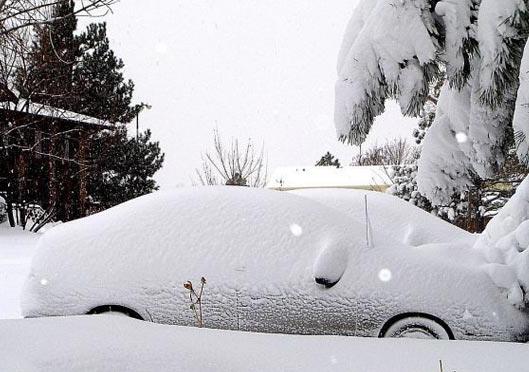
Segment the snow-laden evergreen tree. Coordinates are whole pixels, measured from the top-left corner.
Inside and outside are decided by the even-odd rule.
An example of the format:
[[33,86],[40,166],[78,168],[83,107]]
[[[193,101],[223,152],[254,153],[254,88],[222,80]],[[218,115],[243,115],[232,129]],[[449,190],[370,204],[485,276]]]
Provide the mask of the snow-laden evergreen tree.
[[413,131],[413,135],[415,139],[417,145],[421,145],[425,137],[428,130],[432,125],[434,121],[440,94],[441,89],[445,82],[446,78],[444,74],[441,74],[438,79],[431,84],[429,90],[429,95],[421,113],[419,116],[419,120],[418,127]]
[[529,164],[529,42],[525,48],[523,60],[521,65],[520,84],[516,104],[516,108],[513,123],[513,127],[515,135],[515,144],[518,157],[524,164]]
[[434,209],[428,199],[423,196],[418,190],[416,179],[418,167],[416,163],[414,164],[406,164],[394,166],[391,169],[390,173],[393,184],[388,188],[387,193],[391,194],[411,203],[412,204],[428,212],[433,212]]
[[374,118],[382,112],[387,99],[394,98],[398,101],[404,114],[414,116],[419,114],[427,99],[429,86],[443,68],[447,73],[447,82],[443,87],[435,120],[424,141],[418,176],[419,189],[435,204],[445,204],[453,193],[468,190],[476,178],[487,179],[501,167],[514,140],[518,140],[518,155],[523,162],[527,160],[526,126],[521,119],[513,122],[513,117],[522,117],[528,108],[518,95],[520,80],[520,67],[529,31],[528,0],[363,0],[356,9],[347,29],[338,61],[335,120],[338,134],[341,139],[357,144],[362,143],[369,132]]

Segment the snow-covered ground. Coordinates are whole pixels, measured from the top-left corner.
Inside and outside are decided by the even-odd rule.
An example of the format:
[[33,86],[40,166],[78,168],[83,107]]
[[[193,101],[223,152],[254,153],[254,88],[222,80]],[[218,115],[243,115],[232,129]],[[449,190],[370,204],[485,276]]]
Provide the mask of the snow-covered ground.
[[21,290],[25,279],[28,273],[31,260],[35,249],[36,243],[40,235],[19,230],[14,230],[0,225],[0,319],[20,317],[20,303],[19,299]]
[[62,318],[11,320],[0,321],[0,366],[7,371],[172,371],[322,371],[377,372],[439,372],[439,360],[443,361],[444,371],[469,372],[521,372],[529,370],[529,355],[527,345],[506,343],[388,339],[322,336],[299,336],[264,334],[213,330],[160,325],[108,315]]

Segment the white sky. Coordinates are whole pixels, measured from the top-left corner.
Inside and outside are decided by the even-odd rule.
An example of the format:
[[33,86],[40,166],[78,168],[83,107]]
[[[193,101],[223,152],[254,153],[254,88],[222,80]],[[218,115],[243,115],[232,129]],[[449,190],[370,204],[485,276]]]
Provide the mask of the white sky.
[[[235,136],[243,142],[250,137],[257,146],[264,142],[268,156],[270,172],[277,166],[312,165],[327,151],[332,151],[345,165],[357,150],[336,141],[333,119],[335,68],[336,58],[345,27],[357,0],[177,0],[125,0],[114,7],[114,14],[106,17],[112,47],[126,64],[125,74],[136,83],[135,100],[150,103],[154,108],[140,116],[140,128],[151,128],[166,154],[165,167],[158,173],[157,180],[163,188],[189,183],[195,168],[200,166],[200,154],[212,146],[213,129],[217,127],[226,141]],[[395,104],[390,106],[387,111],[377,122],[368,142],[384,142],[386,138],[409,137],[416,120],[402,118]]]

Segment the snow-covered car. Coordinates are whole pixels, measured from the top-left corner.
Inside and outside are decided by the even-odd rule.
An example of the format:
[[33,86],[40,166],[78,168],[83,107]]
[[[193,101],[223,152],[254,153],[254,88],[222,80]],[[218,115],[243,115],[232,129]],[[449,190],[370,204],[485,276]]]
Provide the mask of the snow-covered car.
[[467,242],[472,245],[478,237],[429,213],[393,195],[372,191],[352,189],[320,188],[295,190],[289,192],[313,200],[344,213],[361,223],[365,223],[366,219],[369,220],[370,227],[375,231],[380,231],[397,239],[407,245],[417,246],[434,243],[450,243],[456,241]]
[[189,280],[196,282],[203,276],[208,278],[203,297],[204,322],[206,327],[250,331],[305,334],[334,334],[383,337],[422,337],[444,339],[523,340],[528,330],[528,316],[509,304],[481,267],[484,262],[482,256],[460,244],[442,244],[414,247],[400,243],[398,239],[378,233],[373,241],[366,242],[365,227],[345,214],[303,197],[274,191],[231,187],[186,188],[156,193],[136,199],[88,218],[59,225],[42,235],[23,293],[22,308],[25,317],[72,315],[120,311],[137,318],[167,324],[194,325],[194,317],[184,283]]

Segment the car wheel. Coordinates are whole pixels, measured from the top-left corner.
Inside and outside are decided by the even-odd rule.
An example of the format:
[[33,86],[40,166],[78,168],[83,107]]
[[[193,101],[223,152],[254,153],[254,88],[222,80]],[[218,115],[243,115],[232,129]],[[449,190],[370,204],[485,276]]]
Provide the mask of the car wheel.
[[406,338],[429,339],[449,340],[453,338],[450,331],[436,321],[435,320],[423,317],[409,317],[399,320],[390,325],[381,337],[388,338]]
[[89,311],[88,314],[104,314],[118,316],[124,316],[140,320],[144,319],[135,311],[125,307],[116,305],[107,305],[105,306],[100,306]]

